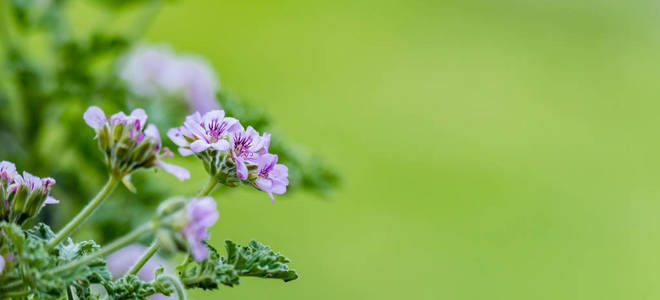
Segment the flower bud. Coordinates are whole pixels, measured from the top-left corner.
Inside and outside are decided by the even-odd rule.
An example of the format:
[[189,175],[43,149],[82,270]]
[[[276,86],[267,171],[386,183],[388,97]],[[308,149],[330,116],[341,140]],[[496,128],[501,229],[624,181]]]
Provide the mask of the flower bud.
[[15,174],[13,183],[7,188],[6,204],[9,210],[4,213],[3,218],[18,224],[22,224],[36,216],[40,212],[41,208],[47,204],[54,204],[60,202],[49,195],[50,190],[55,183],[55,180],[51,178],[40,178],[24,171],[22,176]]
[[[187,202],[186,198],[180,197],[174,197],[168,199],[164,201],[158,206],[156,216],[157,220],[164,220],[170,218],[174,218],[176,214],[180,214],[185,209]],[[170,221],[172,220],[167,220]]]
[[148,168],[159,167],[174,175],[180,180],[188,179],[190,175],[188,171],[179,167],[163,163],[160,159],[168,155],[168,151],[160,152],[163,150],[158,129],[152,124],[146,125],[147,116],[143,109],[136,109],[128,116],[122,112],[117,113],[108,118],[100,108],[92,106],[85,112],[84,117],[85,122],[96,131],[100,147],[103,151],[107,166],[116,177],[123,178],[141,168]]

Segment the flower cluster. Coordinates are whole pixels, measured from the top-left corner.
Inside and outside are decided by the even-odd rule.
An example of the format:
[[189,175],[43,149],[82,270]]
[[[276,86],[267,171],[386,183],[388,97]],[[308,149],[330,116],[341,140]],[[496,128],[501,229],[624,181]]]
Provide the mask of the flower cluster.
[[0,217],[4,220],[10,221],[19,224],[23,223],[31,219],[37,215],[43,206],[47,204],[55,204],[60,202],[48,194],[55,182],[54,178],[40,178],[24,171],[22,176],[17,172],[14,164],[4,160],[0,164],[0,199],[2,203],[0,206]]
[[202,115],[197,112],[187,117],[183,126],[170,129],[166,135],[179,147],[178,152],[185,156],[194,154],[202,160],[207,171],[219,182],[230,186],[234,186],[241,182],[250,184],[264,191],[273,199],[273,194],[282,194],[286,192],[286,187],[289,183],[287,167],[281,164],[277,164],[278,155],[268,153],[270,142],[270,134],[266,133],[261,135],[249,125],[246,130],[237,119],[226,117],[223,110],[213,110]]
[[119,71],[119,75],[127,84],[133,93],[143,97],[156,97],[162,93],[169,95],[180,95],[184,97],[193,111],[199,111],[206,112],[218,108],[216,93],[219,87],[217,76],[207,62],[201,58],[188,55],[176,55],[167,46],[142,46],[136,48],[127,55]]
[[158,167],[182,180],[189,178],[190,174],[185,168],[165,163],[160,159],[173,155],[168,149],[162,147],[160,134],[156,126],[152,124],[146,124],[147,116],[143,109],[135,109],[129,116],[122,112],[117,113],[108,118],[100,108],[92,106],[85,112],[84,117],[85,122],[96,131],[99,144],[105,155],[106,164],[116,177],[123,178],[139,168],[147,168]]

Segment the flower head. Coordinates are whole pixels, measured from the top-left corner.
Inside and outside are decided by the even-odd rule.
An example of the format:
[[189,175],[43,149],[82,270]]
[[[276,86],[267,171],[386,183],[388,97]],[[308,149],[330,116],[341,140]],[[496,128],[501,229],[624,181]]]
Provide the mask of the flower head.
[[0,210],[4,218],[16,223],[21,223],[37,215],[43,206],[50,204],[55,204],[60,202],[48,194],[56,181],[52,178],[48,177],[44,178],[40,178],[24,171],[22,176],[17,173],[13,174],[13,180],[6,190],[3,189],[2,196],[4,204]]
[[207,61],[201,58],[188,55],[175,55],[168,46],[140,46],[130,52],[120,70],[119,75],[126,83],[132,92],[143,97],[156,97],[161,94],[182,96],[188,103],[192,111],[207,112],[218,108],[216,93],[219,88],[217,76]]
[[208,249],[204,243],[209,237],[208,228],[212,226],[218,220],[219,216],[214,199],[210,197],[193,198],[189,204],[185,212],[188,218],[188,222],[183,228],[183,235],[187,241],[193,258],[198,261],[204,260],[209,254]]
[[140,168],[158,167],[180,179],[184,180],[190,177],[189,172],[181,167],[165,163],[161,159],[172,155],[168,148],[162,148],[160,135],[156,126],[152,124],[147,124],[147,116],[143,109],[135,109],[129,115],[119,112],[107,118],[102,110],[96,106],[92,106],[85,112],[84,117],[85,122],[96,131],[100,146],[105,155],[106,164],[114,173],[122,178]]
[[193,154],[201,159],[207,172],[219,183],[229,186],[236,186],[241,182],[250,184],[266,192],[273,198],[273,194],[285,194],[288,183],[288,170],[286,166],[277,163],[278,156],[268,153],[271,139],[271,135],[267,133],[261,134],[249,125],[246,130],[237,119],[226,117],[223,110],[214,110],[203,115],[195,113],[187,117],[183,126],[168,130],[168,137],[179,146],[179,152],[185,156]]

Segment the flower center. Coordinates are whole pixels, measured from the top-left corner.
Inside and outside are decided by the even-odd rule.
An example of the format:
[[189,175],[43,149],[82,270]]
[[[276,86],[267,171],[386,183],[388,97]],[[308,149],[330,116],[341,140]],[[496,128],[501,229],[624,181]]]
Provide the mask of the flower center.
[[208,125],[206,130],[206,134],[210,137],[211,141],[208,141],[213,143],[218,141],[220,137],[224,132],[226,130],[227,124],[226,122],[220,122],[220,121],[216,119],[217,120],[212,120]]
[[235,155],[248,158],[253,154],[249,151],[252,141],[253,143],[253,138],[250,136],[246,136],[241,133],[237,133],[234,137],[234,145]]
[[275,164],[273,161],[265,166],[260,170],[259,175],[261,177],[268,178],[269,176],[270,171],[272,170]]

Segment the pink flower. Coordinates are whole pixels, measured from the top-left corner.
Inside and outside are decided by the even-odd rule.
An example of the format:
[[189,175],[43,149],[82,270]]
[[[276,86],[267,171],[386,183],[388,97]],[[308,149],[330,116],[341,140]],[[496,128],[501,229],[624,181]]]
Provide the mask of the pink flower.
[[219,216],[214,199],[210,197],[202,197],[200,198],[194,198],[188,205],[186,212],[188,218],[188,222],[184,227],[182,233],[188,242],[193,258],[198,261],[204,260],[209,254],[208,249],[204,242],[209,239],[209,235],[208,228],[215,224],[219,217]]
[[163,94],[181,96],[187,101],[192,111],[207,112],[219,108],[216,96],[219,86],[219,82],[215,73],[208,62],[201,58],[189,55],[175,55],[168,46],[140,46],[130,52],[118,74],[126,83],[132,92],[143,97],[157,97]]
[[253,182],[258,188],[265,192],[274,200],[273,194],[283,194],[286,192],[286,188],[289,183],[288,178],[288,168],[282,164],[277,164],[278,156],[273,154],[263,154],[257,160],[257,173],[256,171],[257,179]]
[[227,151],[230,147],[230,134],[240,129],[240,123],[236,119],[229,117],[225,117],[225,112],[222,110],[214,110],[206,113],[202,116],[197,112],[187,117],[183,126],[177,128],[173,128],[168,131],[168,136],[173,142],[179,146],[178,152],[185,156],[205,151],[209,149],[220,151]]
[[236,166],[236,171],[238,178],[245,181],[248,177],[248,169],[245,162],[255,162],[263,154],[267,153],[270,142],[270,134],[266,133],[259,137],[259,133],[250,126],[248,126],[247,130],[243,130],[243,128],[232,135],[232,158]]

